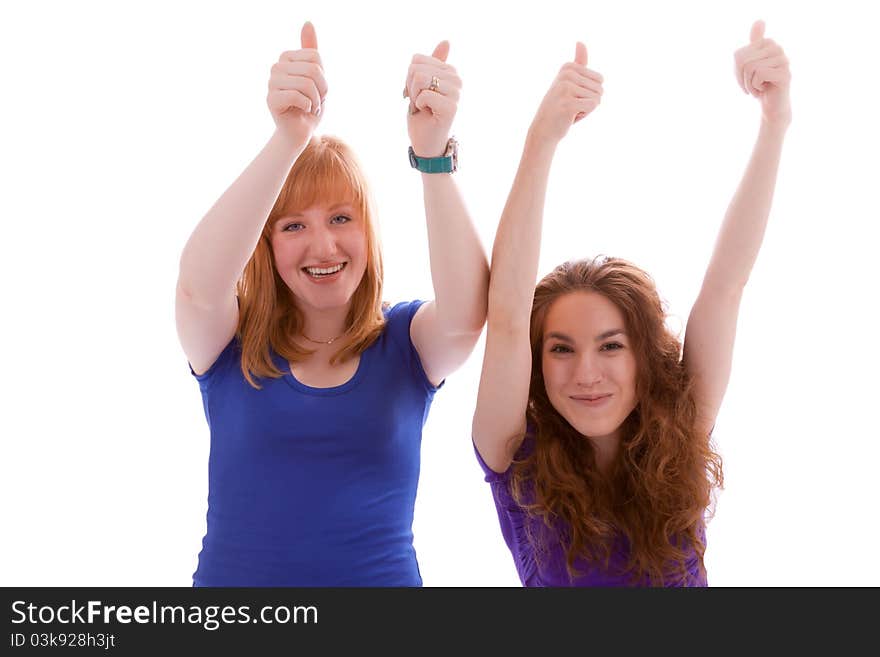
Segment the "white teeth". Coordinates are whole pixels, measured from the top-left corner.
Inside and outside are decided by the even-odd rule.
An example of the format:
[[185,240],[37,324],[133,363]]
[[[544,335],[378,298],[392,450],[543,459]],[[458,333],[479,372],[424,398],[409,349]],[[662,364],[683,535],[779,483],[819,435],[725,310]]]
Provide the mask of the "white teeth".
[[326,275],[335,273],[339,271],[343,268],[344,264],[345,263],[329,268],[306,267],[307,272],[312,275]]

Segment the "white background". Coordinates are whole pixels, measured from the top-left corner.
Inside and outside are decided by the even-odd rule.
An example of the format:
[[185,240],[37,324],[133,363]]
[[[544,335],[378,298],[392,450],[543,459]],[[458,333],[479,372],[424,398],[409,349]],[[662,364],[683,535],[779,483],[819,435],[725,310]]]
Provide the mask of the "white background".
[[[198,389],[177,341],[172,314],[179,253],[196,223],[269,138],[274,125],[264,103],[269,68],[283,50],[298,48],[302,21],[315,23],[330,90],[320,131],[341,136],[360,154],[377,199],[386,266],[386,300],[432,297],[419,175],[408,168],[403,81],[410,58],[447,38],[464,87],[454,132],[463,146],[458,181],[488,252],[517,163],[525,130],[544,92],[578,39],[589,46],[589,66],[605,75],[605,97],[596,112],[574,127],[557,154],[548,192],[540,276],[567,258],[605,254],[626,257],[652,273],[677,325],[684,327],[723,216],[758,134],[759,102],[741,92],[733,77],[733,51],[746,44],[753,19],[761,18],[791,59],[794,121],[789,132],[766,239],[742,303],[732,377],[715,433],[727,480],[708,532],[707,566],[711,585],[879,585],[877,342],[878,115],[876,23],[867,12],[872,3],[690,2],[390,3],[320,2],[15,3],[0,15],[0,126],[3,311],[3,357],[0,585],[190,585],[205,524],[209,436]],[[515,568],[500,533],[491,496],[473,455],[469,434],[483,344],[438,394],[425,429],[414,533],[425,586],[517,586]]]

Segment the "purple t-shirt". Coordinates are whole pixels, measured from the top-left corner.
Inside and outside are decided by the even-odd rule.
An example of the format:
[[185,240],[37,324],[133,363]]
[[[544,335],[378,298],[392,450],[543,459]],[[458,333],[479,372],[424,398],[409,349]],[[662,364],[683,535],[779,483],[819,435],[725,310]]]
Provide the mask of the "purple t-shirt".
[[[631,576],[623,571],[628,559],[628,544],[623,536],[614,545],[608,567],[603,562],[593,563],[582,558],[576,559],[574,565],[580,575],[572,580],[566,568],[566,551],[559,536],[546,526],[542,518],[528,513],[512,496],[509,485],[513,464],[503,473],[497,473],[486,465],[475,446],[476,456],[485,474],[485,480],[490,484],[503,536],[512,554],[520,580],[525,587],[617,587],[632,586]],[[706,575],[701,572],[699,558],[694,550],[690,550],[687,566],[688,576],[685,581],[668,582],[667,586],[682,586],[707,587]],[[534,449],[534,439],[527,435],[515,457],[518,461],[524,458]],[[538,547],[534,543],[530,536],[540,536],[544,539]],[[648,586],[650,581],[646,578],[637,585]]]

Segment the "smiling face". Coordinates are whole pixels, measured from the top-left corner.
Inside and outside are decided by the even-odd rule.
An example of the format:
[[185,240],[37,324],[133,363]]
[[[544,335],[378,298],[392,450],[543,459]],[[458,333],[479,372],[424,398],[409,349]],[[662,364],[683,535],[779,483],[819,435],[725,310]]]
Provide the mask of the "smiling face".
[[564,294],[553,302],[545,317],[541,350],[543,377],[548,398],[553,406],[579,433],[590,438],[619,438],[619,428],[637,404],[636,390],[637,364],[622,312],[602,294],[584,291]]
[[278,219],[272,227],[270,237],[276,267],[280,276],[294,295],[297,304],[303,311],[316,310],[322,311],[347,308],[364,275],[367,264],[367,239],[363,218],[355,203],[315,204],[303,210],[285,215]]

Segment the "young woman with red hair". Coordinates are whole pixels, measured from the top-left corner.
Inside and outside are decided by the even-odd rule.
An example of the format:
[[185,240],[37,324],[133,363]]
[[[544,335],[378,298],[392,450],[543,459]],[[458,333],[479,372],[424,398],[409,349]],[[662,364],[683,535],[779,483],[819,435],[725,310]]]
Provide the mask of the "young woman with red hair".
[[336,138],[312,136],[322,116],[327,89],[313,26],[305,23],[300,50],[284,52],[272,68],[267,101],[277,128],[266,146],[196,226],[181,256],[176,301],[177,332],[199,386],[211,434],[207,529],[194,578],[196,586],[420,586],[422,582],[413,546],[412,521],[418,480],[421,433],[436,389],[471,353],[485,321],[488,268],[485,254],[450,172],[455,170],[455,143],[448,137],[462,85],[454,68],[445,62],[449,44],[443,41],[430,57],[415,55],[408,72],[410,163],[422,173],[435,300],[404,302],[390,307],[382,302],[383,269],[370,196],[363,173],[352,151]]
[[472,432],[475,449],[493,492],[503,535],[512,553],[522,583],[527,586],[619,586],[634,585],[705,586],[705,518],[713,488],[722,485],[721,461],[709,441],[729,377],[740,299],[759,250],[767,222],[785,134],[791,120],[788,62],[780,46],[763,36],[763,22],[754,24],[749,44],[735,53],[736,75],[741,88],[761,101],[761,124],[751,161],[727,212],[699,295],[691,312],[683,345],[666,327],[664,308],[650,275],[625,260],[602,258],[564,263],[535,286],[546,185],[555,148],[573,124],[597,108],[603,92],[601,75],[587,68],[587,48],[578,43],[575,61],[564,65],[541,104],[529,130],[519,168],[497,230],[492,259],[486,350]]

